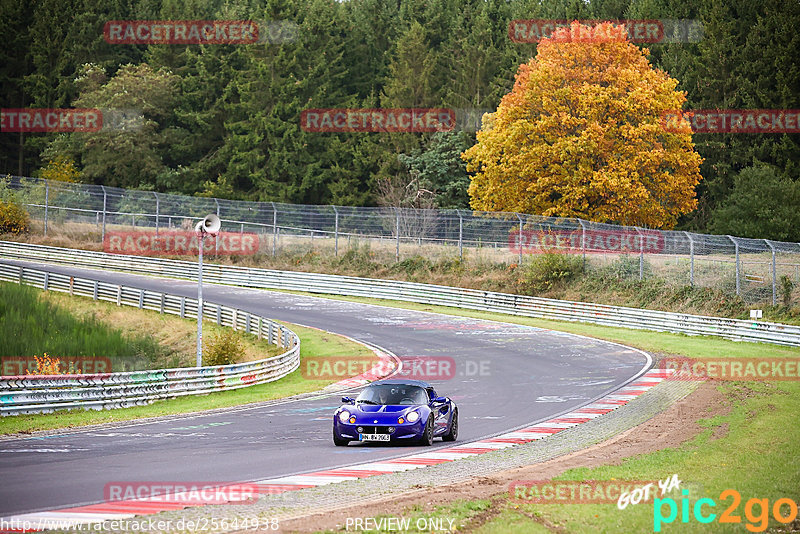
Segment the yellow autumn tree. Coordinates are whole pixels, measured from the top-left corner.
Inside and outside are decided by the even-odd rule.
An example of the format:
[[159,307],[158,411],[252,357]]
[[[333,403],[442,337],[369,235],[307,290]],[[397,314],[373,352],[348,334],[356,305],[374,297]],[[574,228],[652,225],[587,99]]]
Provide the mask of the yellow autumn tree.
[[628,42],[626,35],[609,24],[600,26],[587,37],[578,22],[539,43],[537,56],[519,67],[513,90],[503,98],[496,112],[485,116],[475,145],[462,154],[473,177],[469,189],[473,209],[488,211],[515,211],[550,216],[579,217],[595,221],[663,228],[673,228],[679,216],[696,208],[695,188],[701,178],[698,168],[703,159],[695,152],[688,125],[679,131],[664,129],[663,114],[682,109],[686,93],[676,90],[677,82],[662,71],[653,69],[646,58],[649,52]]

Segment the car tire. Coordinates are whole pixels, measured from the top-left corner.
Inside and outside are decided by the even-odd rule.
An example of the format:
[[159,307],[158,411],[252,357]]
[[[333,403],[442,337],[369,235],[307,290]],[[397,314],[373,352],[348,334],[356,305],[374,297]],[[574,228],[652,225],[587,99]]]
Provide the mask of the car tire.
[[350,440],[344,439],[337,436],[335,430],[333,433],[333,441],[336,446],[346,446],[348,445]]
[[456,408],[453,413],[453,418],[448,432],[442,436],[443,441],[451,442],[456,440],[458,435],[458,412]]
[[419,442],[425,446],[431,446],[433,442],[434,421],[432,415],[428,419]]

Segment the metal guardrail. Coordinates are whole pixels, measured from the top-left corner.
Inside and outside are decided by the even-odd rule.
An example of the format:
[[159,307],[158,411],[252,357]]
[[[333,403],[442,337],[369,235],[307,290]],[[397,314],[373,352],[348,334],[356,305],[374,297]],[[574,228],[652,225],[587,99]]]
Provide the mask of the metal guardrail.
[[[800,326],[686,314],[543,298],[427,284],[288,271],[281,271],[235,266],[206,264],[203,275],[207,282],[255,288],[295,290],[314,293],[381,298],[510,314],[529,317],[582,322],[611,326],[695,335],[711,335],[739,341],[760,342],[794,346],[800,346]],[[193,279],[198,268],[193,262],[141,256],[126,256],[90,251],[0,241],[0,258],[5,257],[23,260],[40,261],[150,275]]]
[[[217,324],[242,330],[288,350],[279,355],[256,361],[231,365],[150,370],[116,373],[63,375],[0,376],[0,416],[50,412],[62,409],[108,409],[147,404],[159,399],[173,398],[241,388],[277,380],[296,370],[300,363],[299,355],[300,341],[295,333],[270,319],[242,310],[208,302],[203,302],[204,317],[215,318]],[[187,317],[197,317],[197,299],[163,293],[7,264],[0,264],[0,280],[27,284],[47,290],[86,296],[99,300]]]

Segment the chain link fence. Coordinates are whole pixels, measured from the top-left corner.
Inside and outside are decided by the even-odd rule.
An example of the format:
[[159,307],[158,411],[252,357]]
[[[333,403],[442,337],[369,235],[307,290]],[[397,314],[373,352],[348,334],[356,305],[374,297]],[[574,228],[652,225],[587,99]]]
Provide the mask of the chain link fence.
[[173,229],[192,229],[196,220],[210,213],[219,215],[224,231],[259,233],[260,253],[273,255],[309,251],[338,256],[355,247],[367,247],[375,255],[393,255],[396,261],[417,255],[429,258],[462,258],[468,253],[487,261],[522,264],[527,255],[557,251],[581,256],[586,269],[611,267],[622,276],[637,278],[658,277],[673,285],[711,287],[737,293],[747,302],[779,303],[797,296],[800,285],[800,244],[775,241],[642,228],[515,213],[395,208],[299,205],[271,202],[255,202],[196,197],[8,176],[8,184],[46,235],[56,225],[71,232],[90,234],[101,242],[109,231],[138,229],[158,232]]

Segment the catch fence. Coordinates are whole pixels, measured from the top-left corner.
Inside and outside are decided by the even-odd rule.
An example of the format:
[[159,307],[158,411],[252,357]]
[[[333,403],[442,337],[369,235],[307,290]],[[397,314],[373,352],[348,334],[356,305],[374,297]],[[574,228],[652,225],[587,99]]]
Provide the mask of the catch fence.
[[587,271],[607,268],[620,277],[658,277],[671,284],[718,288],[740,295],[745,301],[777,304],[785,299],[792,300],[800,296],[800,244],[767,240],[649,229],[516,213],[374,207],[325,206],[225,200],[14,177],[8,183],[44,234],[66,225],[74,232],[87,232],[102,241],[109,231],[138,229],[158,232],[177,228],[192,229],[196,220],[212,212],[221,218],[224,232],[259,233],[260,254],[276,255],[310,250],[338,257],[351,248],[366,247],[376,256],[394,256],[395,261],[418,255],[431,259],[477,257],[490,261],[522,264],[529,255],[545,252],[562,252],[580,256]]

